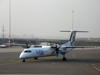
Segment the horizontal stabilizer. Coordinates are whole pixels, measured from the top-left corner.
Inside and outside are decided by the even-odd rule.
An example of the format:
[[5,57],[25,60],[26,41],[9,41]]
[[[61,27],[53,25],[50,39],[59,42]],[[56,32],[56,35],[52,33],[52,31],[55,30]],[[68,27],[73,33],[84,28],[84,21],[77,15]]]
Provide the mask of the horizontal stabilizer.
[[70,31],[59,31],[62,32],[72,32]]
[[62,32],[89,32],[87,31],[82,31],[73,30],[69,31],[59,31]]

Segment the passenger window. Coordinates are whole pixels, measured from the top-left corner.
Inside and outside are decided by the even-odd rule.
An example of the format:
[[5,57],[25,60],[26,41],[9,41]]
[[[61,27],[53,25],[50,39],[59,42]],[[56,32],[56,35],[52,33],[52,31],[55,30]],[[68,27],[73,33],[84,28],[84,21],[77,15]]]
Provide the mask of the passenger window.
[[29,50],[23,52],[27,53],[31,53],[31,51]]
[[31,52],[30,50],[29,52]]

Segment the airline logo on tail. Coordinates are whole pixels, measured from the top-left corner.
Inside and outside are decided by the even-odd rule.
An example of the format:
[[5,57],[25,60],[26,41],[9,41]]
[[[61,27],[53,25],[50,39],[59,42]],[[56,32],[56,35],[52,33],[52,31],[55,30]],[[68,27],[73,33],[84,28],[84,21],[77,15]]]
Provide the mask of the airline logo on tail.
[[70,41],[69,39],[71,46],[74,46],[75,42],[76,32],[89,32],[87,31],[81,31],[74,30],[70,31],[59,31],[62,32],[71,32]]
[[75,40],[76,32],[72,31],[70,38],[70,40],[69,40],[72,46],[74,46],[75,42]]

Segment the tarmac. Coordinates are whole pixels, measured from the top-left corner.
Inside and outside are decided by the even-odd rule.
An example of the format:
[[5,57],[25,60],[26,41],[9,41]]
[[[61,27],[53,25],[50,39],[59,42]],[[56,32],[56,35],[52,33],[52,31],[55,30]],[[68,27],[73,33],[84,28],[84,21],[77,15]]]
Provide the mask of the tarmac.
[[21,52],[24,48],[18,47],[13,47],[11,48],[0,48],[0,74],[14,74],[19,75],[24,74],[28,75],[29,74],[38,74],[38,75],[40,74],[45,75],[43,74],[50,75],[59,75],[57,74],[62,75],[100,75],[100,48],[86,49],[75,49],[66,54],[67,61],[62,61],[62,56],[56,57],[58,56],[42,57],[37,60],[32,59],[34,58],[28,59],[26,59],[26,62],[22,62],[22,59],[19,59],[19,56]]

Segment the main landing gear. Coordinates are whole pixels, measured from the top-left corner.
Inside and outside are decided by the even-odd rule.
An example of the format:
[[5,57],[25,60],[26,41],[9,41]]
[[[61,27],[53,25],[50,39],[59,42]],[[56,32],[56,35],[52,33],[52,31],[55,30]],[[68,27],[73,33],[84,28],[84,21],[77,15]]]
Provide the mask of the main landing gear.
[[62,60],[65,61],[66,61],[66,58],[64,53],[63,56]]
[[[23,59],[22,62],[25,62],[25,59]],[[36,58],[38,57],[34,58],[36,60],[39,58]]]
[[38,57],[34,58],[36,60],[39,58],[36,58]]

